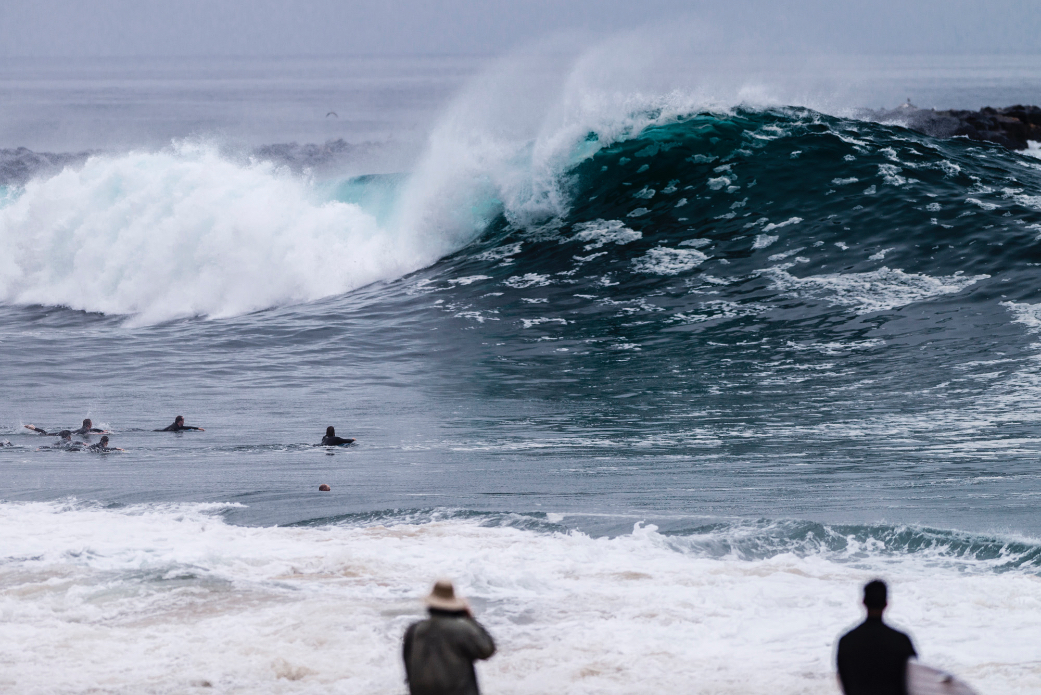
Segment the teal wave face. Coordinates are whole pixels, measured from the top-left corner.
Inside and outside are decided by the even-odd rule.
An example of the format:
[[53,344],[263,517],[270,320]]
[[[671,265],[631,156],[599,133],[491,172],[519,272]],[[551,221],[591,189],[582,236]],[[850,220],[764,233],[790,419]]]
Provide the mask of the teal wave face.
[[1036,240],[1041,221],[1041,166],[1035,160],[989,145],[960,140],[937,140],[899,128],[833,118],[807,111],[739,112],[728,115],[703,114],[645,131],[639,138],[600,149],[567,173],[573,203],[564,217],[519,229],[500,216],[479,242],[447,259],[424,276],[428,289],[445,289],[453,306],[468,305],[460,317],[485,325],[511,318],[528,328],[538,325],[572,335],[593,316],[605,321],[627,302],[623,318],[639,315],[664,328],[684,324],[741,320],[786,321],[808,315],[846,317],[889,314],[934,301],[985,302],[999,296],[1026,302],[1036,291],[1029,265],[1041,261],[1041,248]]
[[796,249],[809,260],[798,267],[802,276],[823,272],[872,270],[883,264],[910,272],[965,272],[997,274],[1024,262],[1041,260],[1034,225],[1041,222],[1041,204],[1032,194],[1041,185],[1041,165],[1035,160],[994,146],[961,139],[938,140],[899,128],[833,118],[806,111],[740,112],[727,116],[706,114],[647,130],[638,138],[602,149],[569,172],[573,202],[567,215],[539,229],[513,229],[501,218],[483,240],[455,257],[455,263],[478,261],[460,271],[481,270],[501,276],[506,267],[480,262],[495,257],[487,251],[525,241],[522,251],[507,255],[513,262],[508,271],[559,272],[577,268],[573,256],[582,256],[590,240],[575,233],[575,225],[614,219],[642,235],[635,243],[597,245],[602,255],[581,263],[582,274],[592,270],[621,271],[652,247],[684,244],[739,266],[729,271],[758,269],[771,264],[770,256]]

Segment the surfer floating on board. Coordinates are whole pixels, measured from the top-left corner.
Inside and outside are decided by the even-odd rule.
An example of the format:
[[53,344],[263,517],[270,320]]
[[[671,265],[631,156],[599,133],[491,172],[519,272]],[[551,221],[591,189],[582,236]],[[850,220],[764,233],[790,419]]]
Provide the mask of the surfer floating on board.
[[873,580],[864,587],[863,603],[868,613],[864,622],[846,634],[839,640],[837,656],[838,675],[845,695],[908,695],[907,682],[908,660],[917,655],[911,640],[907,635],[883,624],[882,616],[887,606],[887,588],[885,583],[879,580]]
[[157,432],[163,432],[167,431],[178,432],[188,430],[205,431],[204,428],[192,426],[186,426],[184,423],[184,416],[178,415],[173,423],[164,428],[155,430]]
[[328,426],[325,435],[322,440],[320,446],[334,446],[347,445],[352,443],[356,440],[353,438],[343,438],[336,436],[334,426]]

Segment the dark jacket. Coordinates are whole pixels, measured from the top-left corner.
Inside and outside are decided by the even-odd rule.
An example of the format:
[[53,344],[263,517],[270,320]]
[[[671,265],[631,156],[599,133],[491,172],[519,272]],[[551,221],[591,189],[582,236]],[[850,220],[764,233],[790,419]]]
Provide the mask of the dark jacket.
[[411,695],[480,695],[473,663],[478,659],[487,659],[495,653],[495,645],[493,639],[483,627],[465,613],[431,610],[429,619],[415,623],[408,628],[404,637],[403,654],[407,678]]
[[910,639],[907,635],[885,625],[880,618],[867,618],[863,623],[846,634],[839,641],[837,658],[839,675],[845,695],[907,695],[906,670],[908,659],[917,655]]

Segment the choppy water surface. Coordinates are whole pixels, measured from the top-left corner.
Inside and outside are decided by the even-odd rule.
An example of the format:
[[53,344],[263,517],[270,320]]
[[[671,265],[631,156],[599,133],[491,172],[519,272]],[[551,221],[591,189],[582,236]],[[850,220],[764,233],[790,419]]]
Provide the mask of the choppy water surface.
[[[1,442],[0,642],[1,684],[24,692],[183,691],[208,685],[230,692],[400,692],[395,643],[430,577],[456,576],[503,644],[481,675],[492,692],[680,692],[695,678],[704,692],[832,692],[831,649],[835,635],[855,620],[858,584],[879,574],[894,582],[894,620],[911,630],[924,660],[955,670],[987,692],[1033,692],[1041,682],[1036,656],[1025,650],[1038,636],[1041,474],[1038,470],[1041,162],[1025,154],[787,106],[702,108],[664,99],[506,142],[459,139],[458,113],[434,129],[429,149],[408,172],[360,176],[287,160],[286,148],[233,152],[202,140],[128,151],[107,149],[0,187]],[[23,424],[67,428],[86,416],[110,430],[121,455],[49,450]],[[346,450],[313,447],[328,424],[359,442]],[[155,433],[179,413],[206,432]],[[737,665],[747,658],[765,665],[757,675]]]

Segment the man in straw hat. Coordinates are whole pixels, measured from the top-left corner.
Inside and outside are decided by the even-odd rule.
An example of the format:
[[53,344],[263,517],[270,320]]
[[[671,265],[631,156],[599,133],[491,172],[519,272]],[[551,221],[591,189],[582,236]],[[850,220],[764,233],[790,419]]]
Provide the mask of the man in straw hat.
[[472,611],[466,601],[456,595],[451,581],[443,579],[436,582],[431,592],[425,599],[430,618],[410,625],[404,636],[403,655],[407,679],[411,695],[480,695],[473,663],[476,659],[487,659],[495,653],[494,641],[487,631],[474,619]]

